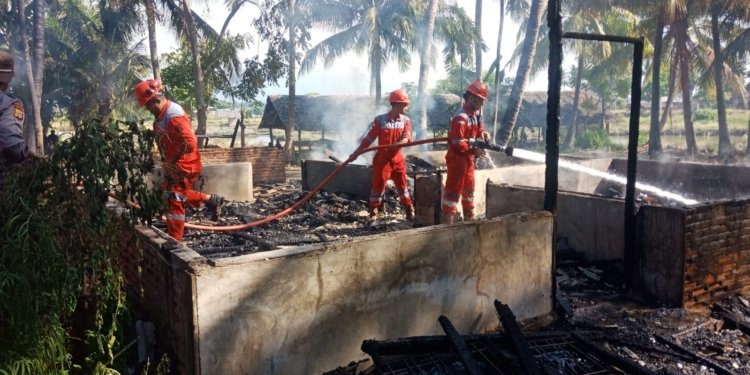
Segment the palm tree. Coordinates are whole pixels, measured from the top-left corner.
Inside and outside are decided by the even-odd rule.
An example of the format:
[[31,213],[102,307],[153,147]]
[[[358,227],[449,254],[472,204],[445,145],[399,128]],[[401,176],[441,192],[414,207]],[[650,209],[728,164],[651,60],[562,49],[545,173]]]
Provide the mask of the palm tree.
[[145,6],[147,19],[147,27],[149,42],[149,47],[152,70],[154,79],[161,81],[161,71],[159,62],[156,33],[156,19],[157,17],[155,0],[143,0]]
[[25,0],[18,0],[17,4],[18,16],[19,22],[18,22],[20,41],[23,51],[28,82],[32,105],[33,121],[34,126],[28,131],[25,130],[26,141],[38,155],[44,155],[43,130],[41,120],[41,93],[36,90],[42,85],[36,81],[34,77],[35,72],[32,66],[32,53],[29,46],[29,40],[26,27]]
[[[713,58],[708,69],[711,71],[716,94],[717,110],[719,126],[719,156],[724,160],[728,160],[734,151],[729,134],[726,110],[724,87],[725,83],[734,83],[735,89],[746,94],[743,81],[735,72],[744,70],[745,66],[733,67],[728,62],[722,49],[721,38],[731,39],[736,35],[741,35],[738,25],[747,25],[750,20],[750,3],[746,0],[737,0],[719,1],[711,0],[708,4],[704,2],[698,4],[707,7],[710,15],[712,51],[711,56]],[[737,65],[736,58],[734,62]]]
[[[182,0],[181,4],[177,4],[174,0],[162,0],[171,17],[171,26],[188,41],[191,47],[194,67],[195,95],[198,125],[195,134],[202,135],[206,134],[207,118],[207,103],[205,95],[205,87],[204,76],[206,71],[220,62],[215,59],[219,56],[219,52],[222,48],[225,32],[230,21],[241,7],[247,3],[257,4],[257,2],[248,0],[229,0],[230,11],[219,34],[197,14],[192,10],[189,0]],[[208,61],[202,62],[199,49],[201,44],[199,38],[202,37],[214,40],[214,49],[210,55]]]
[[426,92],[428,80],[429,68],[432,59],[433,47],[432,49],[435,21],[438,10],[438,0],[429,0],[428,6],[424,16],[426,25],[421,39],[420,58],[420,66],[418,84],[418,120],[417,133],[420,138],[424,136],[427,128],[427,107]]
[[723,57],[721,53],[721,45],[719,25],[719,19],[724,11],[723,5],[715,0],[711,2],[710,12],[711,16],[711,29],[713,52],[714,61],[713,63],[714,83],[716,90],[716,96],[719,127],[719,156],[726,159],[733,153],[733,149],[729,135],[728,126],[726,115],[726,107],[724,95],[724,81],[723,74],[724,64]]
[[409,10],[407,2],[396,0],[355,0],[351,1],[333,0],[328,5],[337,11],[326,13],[318,11],[314,22],[335,33],[322,41],[307,52],[300,65],[300,75],[310,71],[318,59],[322,59],[326,67],[330,67],[337,58],[349,51],[367,54],[371,80],[371,90],[375,92],[375,104],[379,104],[382,96],[381,75],[386,64],[394,58],[397,62],[402,72],[409,68],[411,61],[409,50],[413,43],[415,34],[414,21],[408,16],[413,13]]
[[[750,50],[750,27],[748,23],[750,19],[750,9],[746,6],[741,5],[747,1],[731,1],[727,6],[727,18],[722,26],[733,30],[728,30],[727,35],[729,35],[726,45],[719,54],[719,59],[714,59],[711,65],[713,72],[717,70],[719,62],[725,62],[724,73],[734,73],[728,78],[733,78],[733,82],[735,87],[735,92],[747,94],[747,88],[742,75],[735,73],[742,71],[741,67],[747,66],[750,58],[747,52]],[[747,141],[745,154],[750,156],[750,140]],[[750,109],[750,101],[746,100],[746,108]],[[748,123],[748,134],[750,134],[750,117]],[[737,66],[741,68],[734,68],[728,69],[732,66]]]
[[[506,0],[499,0],[500,4],[498,36],[497,40],[495,61],[491,65],[488,74],[494,69],[495,73],[494,82],[494,107],[492,119],[493,120],[492,135],[493,143],[496,137],[500,96],[500,84],[504,76],[504,69],[501,70],[500,65],[502,57],[501,50],[503,35],[504,22],[506,13]],[[528,3],[524,0],[509,0],[507,3],[507,12],[511,15],[512,19],[519,21],[525,17],[528,12]]]
[[531,6],[520,60],[510,97],[508,107],[502,118],[498,144],[505,145],[508,143],[520,109],[523,93],[530,74],[532,61],[534,60],[539,33],[542,22],[542,18],[547,6],[547,0],[533,0]]
[[97,117],[105,121],[120,103],[126,103],[131,101],[119,100],[131,96],[132,84],[149,65],[146,57],[138,53],[140,44],[133,44],[139,15],[135,8],[125,5],[119,6],[109,1],[101,0],[96,5],[96,12],[76,1],[57,3],[50,11],[60,15],[48,21],[47,44],[49,54],[57,57],[47,62],[45,78],[45,87],[49,89],[45,96],[49,106],[61,107],[75,128],[86,118]]
[[[565,21],[563,28],[572,31],[596,34],[620,34],[627,33],[628,23],[635,23],[635,15],[619,7],[614,6],[594,7],[590,3],[572,2],[563,3],[570,15]],[[571,46],[577,57],[576,73],[574,81],[575,86],[573,108],[568,130],[563,144],[569,147],[574,147],[577,129],[577,116],[580,103],[581,91],[584,71],[600,62],[606,61],[612,54],[612,45],[608,42],[587,43],[580,40],[574,40]]]
[[[483,43],[481,38],[475,42],[475,80],[481,80],[482,72],[482,61]],[[475,26],[476,34],[481,36],[482,32],[482,0],[475,0]]]
[[661,136],[659,122],[659,113],[661,105],[660,82],[661,65],[664,41],[663,37],[665,24],[665,7],[660,5],[656,17],[656,25],[652,42],[654,47],[653,51],[652,78],[651,108],[649,134],[649,146],[648,153],[652,158],[662,151]]

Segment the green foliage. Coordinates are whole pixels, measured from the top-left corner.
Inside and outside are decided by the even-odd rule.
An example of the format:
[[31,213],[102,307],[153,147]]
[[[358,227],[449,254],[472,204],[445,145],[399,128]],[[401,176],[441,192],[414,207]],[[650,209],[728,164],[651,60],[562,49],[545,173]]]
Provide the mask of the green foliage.
[[717,115],[717,111],[714,109],[698,109],[694,111],[693,112],[693,119],[696,121],[711,121],[716,120]]
[[609,136],[604,129],[598,128],[588,128],[576,136],[576,146],[582,149],[592,150],[610,147],[617,147],[611,140]]
[[[151,152],[154,140],[151,133],[143,134],[137,124],[107,123],[94,120],[84,123],[76,134],[60,143],[48,158],[33,158],[5,172],[3,194],[15,198],[0,200],[0,222],[3,238],[0,254],[0,373],[20,374],[113,373],[111,369],[119,366],[112,353],[116,346],[123,345],[118,320],[125,309],[120,276],[114,268],[114,258],[121,230],[137,222],[150,220],[163,205],[159,193],[147,187],[146,175],[153,167]],[[106,192],[111,192],[120,198],[140,202],[140,208],[131,208],[120,214],[106,206]]]

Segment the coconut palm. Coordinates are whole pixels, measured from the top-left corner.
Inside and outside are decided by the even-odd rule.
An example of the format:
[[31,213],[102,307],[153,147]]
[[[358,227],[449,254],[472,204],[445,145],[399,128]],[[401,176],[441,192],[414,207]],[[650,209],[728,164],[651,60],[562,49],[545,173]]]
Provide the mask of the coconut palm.
[[[588,3],[584,4],[580,2],[564,2],[563,6],[565,11],[571,15],[564,20],[563,30],[595,34],[627,34],[629,25],[634,24],[636,19],[635,15],[625,9],[615,6],[601,6],[597,8]],[[581,91],[584,72],[599,63],[605,63],[611,66],[615,62],[606,62],[612,55],[613,46],[608,42],[585,42],[581,40],[576,40],[566,44],[577,56],[576,72],[574,80],[574,98],[572,114],[569,120],[569,126],[563,144],[569,147],[574,147],[577,129],[577,116],[580,103]]]
[[300,65],[300,75],[309,72],[318,60],[322,59],[326,67],[330,67],[337,58],[350,51],[367,54],[371,83],[371,89],[375,94],[375,103],[379,105],[382,95],[381,74],[386,64],[394,59],[402,72],[409,68],[411,61],[410,48],[414,43],[416,31],[413,19],[408,15],[413,14],[406,2],[397,0],[331,0],[327,5],[337,11],[328,13],[318,12],[314,22],[326,29],[335,33],[308,50]]
[[529,78],[531,71],[532,62],[535,56],[538,38],[542,22],[542,18],[547,6],[547,0],[533,0],[531,4],[529,16],[529,21],[526,28],[522,51],[519,64],[507,108],[502,118],[499,138],[498,143],[505,146],[509,140],[514,126],[519,113],[524,89]]
[[528,12],[529,3],[525,0],[499,0],[500,4],[499,11],[499,24],[495,59],[488,70],[485,80],[487,80],[489,75],[494,71],[494,106],[492,119],[493,123],[492,130],[492,138],[494,142],[496,136],[500,96],[500,84],[504,76],[504,69],[500,68],[501,58],[502,60],[501,51],[503,36],[503,32],[506,14],[510,15],[512,19],[525,25]]
[[[475,43],[475,80],[481,80],[482,70],[482,61],[483,43],[480,37]],[[475,0],[475,15],[474,22],[475,26],[476,34],[481,36],[482,32],[482,7],[483,3],[482,0]]]
[[[745,87],[744,78],[742,74],[736,74],[743,71],[740,69],[732,68],[731,70],[726,68],[736,66],[743,67],[750,63],[750,33],[750,15],[748,12],[750,5],[745,1],[737,1],[730,4],[732,6],[727,8],[726,19],[723,26],[732,30],[728,34],[726,46],[721,50],[720,59],[716,59],[711,65],[712,70],[716,70],[718,61],[726,61],[725,66],[724,73],[733,73],[731,76],[735,92],[740,93],[747,94],[747,87]],[[748,141],[746,147],[746,155],[750,155],[750,141]],[[745,100],[747,109],[750,109],[750,101]],[[748,124],[748,134],[750,134],[750,118]],[[744,7],[735,5],[741,5],[745,3]]]
[[[456,56],[450,56],[450,52],[460,50],[470,53],[474,42],[481,38],[472,27],[472,22],[463,8],[453,1],[432,0],[426,4],[422,1],[413,0],[408,2],[410,13],[410,17],[415,24],[415,29],[423,31],[415,35],[416,40],[412,41],[420,56],[420,73],[418,87],[418,100],[419,112],[416,129],[420,136],[426,131],[426,90],[429,67],[435,64],[437,53],[436,41],[451,47],[444,50],[444,58],[446,67],[450,67]],[[462,34],[459,30],[468,30],[468,34]],[[430,21],[434,16],[434,21]]]
[[433,38],[435,21],[438,11],[438,0],[429,0],[423,19],[425,24],[424,31],[421,37],[420,60],[420,66],[418,82],[418,92],[417,90],[418,104],[417,133],[419,137],[423,136],[427,128],[427,108],[426,93],[429,71],[433,54]]
[[[206,133],[207,119],[207,110],[208,106],[205,94],[205,87],[204,77],[206,71],[221,63],[217,59],[222,48],[226,30],[229,23],[243,5],[252,4],[258,5],[256,1],[244,0],[230,0],[226,3],[230,8],[229,13],[223,24],[222,31],[218,33],[196,13],[192,9],[189,0],[183,0],[179,4],[172,0],[161,0],[170,18],[170,26],[188,42],[191,47],[194,68],[195,96],[198,125],[196,129],[196,134],[202,135]],[[214,49],[211,54],[208,61],[201,61],[200,48],[201,44],[199,37],[211,39],[214,43]],[[238,52],[233,53],[237,56]]]
[[47,43],[49,54],[57,58],[47,61],[47,74],[45,74],[45,85],[48,89],[45,98],[46,106],[62,108],[75,128],[86,118],[98,117],[106,121],[112,112],[131,92],[132,84],[143,71],[148,68],[148,60],[138,52],[142,45],[133,42],[135,38],[137,21],[140,17],[135,8],[101,0],[96,4],[96,9],[87,7],[79,1],[66,1],[53,4],[50,11],[60,16],[48,20]]
[[[706,0],[697,2],[702,9],[707,9],[710,16],[710,33],[712,50],[710,55],[712,59],[706,70],[707,74],[710,70],[712,80],[706,80],[715,88],[717,108],[719,135],[719,157],[727,161],[734,151],[729,134],[727,118],[724,87],[727,82],[737,91],[745,93],[744,82],[741,75],[734,73],[746,70],[744,65],[737,66],[737,59],[727,60],[722,49],[722,38],[731,39],[743,34],[742,30],[750,21],[750,2],[746,0],[710,1]],[[748,53],[745,48],[744,53]],[[741,62],[745,62],[742,58]]]

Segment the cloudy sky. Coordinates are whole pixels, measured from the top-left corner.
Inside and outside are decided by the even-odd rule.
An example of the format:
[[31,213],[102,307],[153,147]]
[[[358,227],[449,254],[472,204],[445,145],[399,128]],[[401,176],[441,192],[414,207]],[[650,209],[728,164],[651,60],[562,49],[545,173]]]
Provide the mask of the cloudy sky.
[[[328,95],[335,94],[369,94],[369,75],[366,56],[351,53],[341,57],[329,68],[324,68],[322,62],[312,71],[298,78],[297,85],[297,93],[302,95],[312,93]],[[499,1],[492,0],[483,2],[483,36],[489,49],[483,56],[483,69],[487,69],[494,59],[499,20]],[[257,44],[258,38],[253,29],[251,20],[257,17],[258,11],[256,7],[246,6],[232,19],[228,29],[232,34],[243,33],[250,33],[256,43],[242,53],[241,60],[263,52],[266,46]],[[418,55],[414,53],[411,69],[400,73],[395,63],[387,65],[383,74],[383,91],[388,92],[401,86],[402,82],[416,82],[418,78],[419,64]],[[216,30],[220,30],[228,12],[224,5],[194,3],[193,8],[204,17]],[[506,19],[503,42],[503,64],[505,64],[513,49],[519,27]],[[174,34],[163,27],[158,27],[160,53],[172,51],[177,47]],[[437,80],[445,78],[446,74],[440,62],[430,72],[429,87],[434,87]],[[546,90],[546,73],[529,84],[528,90]],[[264,90],[266,94],[282,94],[287,92],[287,88],[283,86],[269,86]],[[461,0],[460,2],[470,16],[474,16],[474,1]],[[311,46],[330,35],[323,32],[313,32]]]

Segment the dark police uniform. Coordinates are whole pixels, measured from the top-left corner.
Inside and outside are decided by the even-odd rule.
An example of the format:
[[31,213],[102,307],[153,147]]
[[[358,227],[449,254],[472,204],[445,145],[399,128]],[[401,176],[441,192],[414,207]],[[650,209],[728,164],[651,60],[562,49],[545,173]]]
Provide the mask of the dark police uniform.
[[24,161],[29,155],[29,151],[23,137],[23,125],[25,114],[22,101],[9,93],[2,92],[0,95],[0,160],[6,167]]

